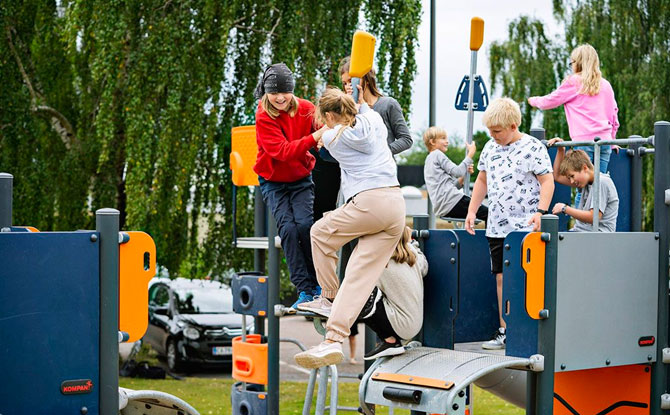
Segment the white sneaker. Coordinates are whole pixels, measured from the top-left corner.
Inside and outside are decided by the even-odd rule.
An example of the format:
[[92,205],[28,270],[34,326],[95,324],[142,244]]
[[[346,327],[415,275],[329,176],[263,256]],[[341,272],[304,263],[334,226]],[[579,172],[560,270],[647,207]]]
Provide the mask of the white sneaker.
[[482,344],[482,348],[488,350],[498,350],[505,349],[506,345],[506,329],[501,327],[496,331],[492,337],[492,339]]
[[314,313],[325,317],[329,317],[331,313],[332,307],[332,303],[327,299],[321,296],[315,296],[313,300],[311,301],[298,304],[298,309],[304,311],[309,311]]
[[344,357],[342,350],[342,344],[338,342],[324,342],[306,351],[296,354],[294,358],[297,364],[305,368],[313,369],[340,363]]

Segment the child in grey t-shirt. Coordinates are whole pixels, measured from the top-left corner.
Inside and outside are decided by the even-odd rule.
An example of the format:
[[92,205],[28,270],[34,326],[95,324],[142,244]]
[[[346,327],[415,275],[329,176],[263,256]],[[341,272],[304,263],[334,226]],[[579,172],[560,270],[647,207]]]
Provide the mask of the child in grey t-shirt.
[[[462,190],[464,177],[467,171],[472,172],[473,157],[477,148],[474,143],[466,144],[467,155],[462,162],[457,165],[444,154],[449,144],[446,132],[440,127],[429,127],[423,135],[424,144],[429,152],[424,165],[424,177],[428,193],[435,213],[438,217],[465,218],[467,214],[470,198],[464,195]],[[480,205],[476,217],[486,222],[488,215],[488,208]]]
[[[593,215],[594,203],[593,199],[594,167],[588,155],[583,150],[573,150],[566,153],[564,147],[558,147],[557,155],[554,164],[554,177],[556,182],[583,190],[577,209],[563,203],[557,203],[552,210],[554,214],[562,213],[574,217],[576,221],[575,226],[570,230],[581,232],[593,232]],[[598,211],[599,209],[599,232],[615,232],[618,213],[619,197],[615,186],[609,175],[601,173],[600,178]],[[548,145],[552,145],[557,142],[563,141],[560,137],[549,140]]]

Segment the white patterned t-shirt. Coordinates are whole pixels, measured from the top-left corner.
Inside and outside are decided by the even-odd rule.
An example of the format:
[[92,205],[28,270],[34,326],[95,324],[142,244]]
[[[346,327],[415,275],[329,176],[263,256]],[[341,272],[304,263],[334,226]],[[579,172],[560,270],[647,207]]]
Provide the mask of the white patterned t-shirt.
[[552,164],[546,148],[540,141],[524,133],[520,139],[506,146],[501,146],[492,139],[487,142],[481,153],[478,165],[478,170],[486,172],[487,188],[489,203],[489,213],[486,231],[486,237],[503,238],[513,231],[533,229],[528,222],[537,210],[540,197],[540,185],[536,176],[552,173]]

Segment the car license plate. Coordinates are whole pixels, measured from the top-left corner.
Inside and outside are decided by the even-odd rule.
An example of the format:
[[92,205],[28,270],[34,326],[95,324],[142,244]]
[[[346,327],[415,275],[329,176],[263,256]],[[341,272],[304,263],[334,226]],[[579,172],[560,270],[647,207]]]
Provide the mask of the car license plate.
[[215,356],[219,356],[232,355],[232,347],[228,346],[214,346],[212,349],[212,354]]

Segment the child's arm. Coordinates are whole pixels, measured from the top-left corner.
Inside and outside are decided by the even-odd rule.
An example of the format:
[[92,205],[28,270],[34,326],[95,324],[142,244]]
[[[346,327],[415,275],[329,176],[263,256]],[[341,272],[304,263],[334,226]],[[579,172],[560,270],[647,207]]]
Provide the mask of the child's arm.
[[[555,187],[552,173],[545,174],[536,176],[540,185],[540,200],[538,203],[538,208],[547,211],[549,208]],[[531,218],[528,223],[533,225],[533,231],[537,231],[540,230],[541,220],[542,213],[536,212]]]
[[547,95],[540,97],[537,96],[528,98],[528,103],[532,106],[544,110],[553,109],[573,99],[578,93],[577,88],[569,78],[559,86],[559,88]]
[[475,234],[474,228],[476,216],[476,212],[482,203],[486,195],[487,189],[487,180],[486,171],[480,171],[474,185],[468,209],[468,213],[465,220],[465,228],[467,232],[473,235]]
[[274,159],[284,161],[296,159],[300,157],[304,157],[306,152],[317,144],[322,133],[314,133],[293,141],[288,141],[278,124],[262,118],[257,118],[256,122],[257,140],[259,146],[269,155]]
[[[558,213],[565,205],[565,213],[584,223],[593,224],[593,209],[587,210],[582,210],[560,203],[558,203],[554,209],[555,211],[558,207]],[[600,210],[599,215],[599,219],[602,219],[603,214]]]
[[401,107],[397,101],[393,99],[388,114],[390,127],[396,140],[388,144],[392,154],[397,154],[410,148],[413,144],[413,140],[404,118]]
[[[568,178],[564,176],[560,175],[560,166],[564,158],[565,154],[565,147],[557,147],[557,153],[553,165],[553,177],[556,182],[564,185],[571,186],[571,184]],[[550,146],[558,142],[563,142],[563,138],[555,137],[548,141],[547,145]]]

